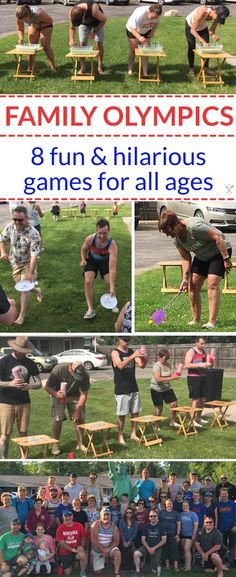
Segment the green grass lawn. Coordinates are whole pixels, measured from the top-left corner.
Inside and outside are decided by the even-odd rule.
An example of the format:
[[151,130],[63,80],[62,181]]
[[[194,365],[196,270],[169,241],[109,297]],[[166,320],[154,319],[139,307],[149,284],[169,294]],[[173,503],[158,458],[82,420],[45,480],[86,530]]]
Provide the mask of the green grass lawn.
[[[160,41],[167,55],[161,62],[161,82],[159,86],[151,82],[137,83],[137,62],[134,77],[127,76],[127,66],[128,44],[125,30],[126,18],[112,18],[107,21],[105,35],[105,54],[104,65],[109,74],[99,78],[91,85],[87,81],[75,82],[70,80],[72,67],[70,61],[64,57],[68,51],[68,23],[58,24],[54,27],[52,44],[58,68],[58,76],[52,76],[48,68],[44,52],[37,57],[40,75],[32,83],[27,80],[14,80],[15,63],[12,56],[5,55],[5,52],[15,47],[17,40],[16,34],[1,39],[0,58],[1,73],[0,88],[0,93],[58,93],[69,94],[73,93],[128,94],[134,93],[149,94],[155,92],[162,94],[198,93],[203,95],[206,91],[201,83],[187,76],[188,67],[186,42],[184,29],[185,25],[185,17],[170,18],[162,18],[161,24],[155,37],[154,42]],[[207,86],[207,93],[212,94],[224,93],[222,94],[235,93],[235,68],[225,63],[224,72],[225,86]],[[236,17],[230,17],[226,26],[220,28],[220,40],[228,52],[235,53],[235,29]],[[199,69],[199,60],[196,56],[196,69]]]
[[[217,426],[211,430],[201,429],[199,434],[186,438],[182,435],[177,438],[176,431],[169,427],[169,420],[163,422],[161,433],[163,440],[162,446],[154,446],[148,449],[143,446],[139,447],[129,439],[130,431],[129,417],[126,417],[125,436],[127,443],[125,448],[119,446],[117,442],[117,429],[112,429],[110,435],[110,448],[114,451],[112,457],[116,459],[188,459],[192,460],[213,458],[222,459],[233,459],[235,455],[235,439],[236,423],[232,424],[222,432]],[[110,381],[99,381],[99,371],[92,371],[91,375],[92,381],[87,403],[87,411],[86,422],[91,422],[99,420],[104,420],[116,424],[114,392],[114,384]],[[51,434],[50,399],[48,394],[43,390],[31,392],[32,406],[29,434]],[[63,430],[61,440],[61,451],[60,458],[67,458],[69,452],[75,450],[75,436],[73,424],[67,419],[63,424]],[[142,415],[154,414],[153,406],[150,395],[150,380],[142,379],[139,384],[143,408]],[[186,380],[180,379],[174,386],[179,405],[189,403]],[[236,399],[234,379],[225,378],[223,388],[222,399]],[[14,443],[10,442],[9,458],[19,458],[19,449]],[[42,458],[39,447],[31,450],[29,458]],[[168,416],[168,409],[165,405],[163,416]],[[76,458],[82,458],[82,453],[76,452]],[[15,429],[13,436],[18,436]]]
[[[199,567],[195,569],[197,570],[192,570],[183,574],[187,577],[199,577],[199,575],[204,575],[203,570]],[[163,569],[162,567],[161,575],[168,577],[176,577],[176,573],[173,569],[167,570]],[[105,568],[102,573],[102,577],[113,577],[114,575],[114,570],[111,568]],[[143,574],[147,577],[151,577],[154,575],[153,574],[150,568],[150,565],[148,565],[142,570],[141,575]],[[227,571],[227,576],[229,577],[233,577],[235,574],[235,569],[233,570]],[[126,575],[128,576],[132,575],[132,571],[130,572],[122,572],[122,575]],[[71,572],[71,577],[78,577],[78,572],[73,572],[72,574]],[[88,575],[93,574],[92,572],[88,571],[86,571]],[[181,572],[180,570],[180,574],[181,576]]]
[[[95,290],[94,304],[98,315],[90,321],[83,320],[83,316],[87,309],[84,293],[82,270],[80,266],[80,249],[86,236],[95,232],[96,221],[90,217],[71,219],[65,219],[55,223],[50,212],[46,212],[41,222],[45,252],[41,253],[38,266],[38,279],[44,298],[41,304],[37,303],[34,294],[32,294],[25,322],[22,328],[23,332],[95,332],[114,332],[114,323],[117,316],[110,311],[103,309],[100,303],[100,296],[106,291],[104,283],[99,275],[94,284]],[[122,218],[130,215],[131,205],[127,203],[119,206],[119,218],[111,218],[111,236],[116,241],[118,248],[117,283],[117,296],[120,308],[130,299],[131,285],[131,237],[127,227]],[[19,306],[20,293],[15,292],[9,263],[2,260],[0,265],[1,275],[1,282],[7,294],[16,299],[18,310]],[[110,208],[107,204],[96,205],[98,209],[98,218],[106,216],[105,209]],[[6,332],[10,330],[5,327],[1,327],[0,332]],[[11,327],[11,332],[19,332],[19,328]],[[90,207],[86,212],[90,215]]]
[[[187,294],[180,295],[167,310],[167,314],[165,322],[160,325],[148,323],[155,309],[163,309],[175,294],[167,294],[161,293],[162,281],[162,271],[158,269],[136,276],[135,281],[135,330],[145,332],[169,332],[192,331],[201,330],[201,324],[189,327],[188,322],[192,319],[190,303]],[[221,304],[217,322],[216,331],[221,331],[228,332],[235,331],[236,326],[235,311],[235,295],[231,294],[223,294],[221,297]],[[206,283],[202,291],[202,324],[208,321],[208,303]],[[178,287],[180,283],[179,272],[175,270],[168,270],[168,285]],[[230,286],[236,287],[236,271],[234,268],[230,274]],[[220,287],[223,288],[223,280]]]

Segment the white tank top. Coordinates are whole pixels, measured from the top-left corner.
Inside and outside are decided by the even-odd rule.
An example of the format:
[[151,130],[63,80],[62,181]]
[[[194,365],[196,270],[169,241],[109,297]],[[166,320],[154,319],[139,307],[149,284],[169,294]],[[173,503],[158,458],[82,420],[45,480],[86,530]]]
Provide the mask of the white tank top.
[[[198,13],[199,7],[195,9],[187,16],[186,20],[190,27],[192,27],[192,25],[195,21],[197,17]],[[197,27],[197,31],[200,31],[206,28],[207,26],[207,22],[206,18],[210,12],[211,11],[211,7],[209,7],[208,6],[206,15],[200,21]]]

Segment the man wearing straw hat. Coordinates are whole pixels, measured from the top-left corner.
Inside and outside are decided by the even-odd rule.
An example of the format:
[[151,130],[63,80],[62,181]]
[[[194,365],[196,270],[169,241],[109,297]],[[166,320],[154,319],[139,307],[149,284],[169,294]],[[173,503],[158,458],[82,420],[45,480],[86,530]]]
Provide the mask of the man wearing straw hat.
[[0,425],[1,429],[0,446],[0,454],[2,458],[7,458],[10,435],[12,431],[16,419],[19,436],[27,436],[30,416],[30,401],[29,390],[39,389],[42,385],[41,380],[37,366],[34,361],[27,357],[27,353],[33,352],[34,348],[26,336],[19,336],[8,341],[9,346],[13,349],[12,353],[3,357],[0,361]]
[[[35,281],[37,277],[37,257],[39,256],[41,239],[37,230],[29,224],[27,209],[23,206],[16,206],[12,213],[12,222],[5,227],[0,236],[0,248],[1,254],[0,259],[10,261],[12,268],[12,273],[13,279],[16,283],[20,281],[27,280],[31,282]],[[33,287],[32,289],[21,292],[21,302],[20,313],[14,324],[21,326],[23,325],[30,297],[30,292],[35,292],[38,303],[42,301],[42,295],[39,288]],[[10,255],[7,254],[7,244],[8,240],[10,244]]]

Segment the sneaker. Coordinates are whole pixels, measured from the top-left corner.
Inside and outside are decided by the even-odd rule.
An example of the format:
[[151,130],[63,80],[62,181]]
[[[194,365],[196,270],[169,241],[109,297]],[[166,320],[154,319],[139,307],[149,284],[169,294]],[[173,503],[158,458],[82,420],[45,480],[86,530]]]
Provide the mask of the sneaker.
[[211,322],[209,322],[204,324],[203,323],[202,328],[205,328],[209,330],[214,330],[216,326],[215,323]]
[[53,446],[51,451],[52,455],[56,456],[60,454],[60,451],[59,444],[55,443]]
[[119,311],[118,307],[114,307],[112,310],[112,313],[117,314],[119,313]]
[[80,573],[80,577],[87,577],[87,575],[85,571],[81,571]]
[[193,423],[194,427],[197,428],[203,428],[202,424],[200,424],[200,422],[194,420]]
[[193,320],[192,320],[186,324],[188,324],[188,326],[198,325],[199,323],[199,321]]
[[89,310],[85,313],[84,318],[85,319],[91,319],[95,317],[96,315],[96,314],[95,310]]
[[202,425],[206,425],[209,424],[209,421],[205,419],[201,418],[200,421],[200,422]]
[[161,566],[158,566],[157,569],[156,573],[157,577],[159,577],[161,574]]

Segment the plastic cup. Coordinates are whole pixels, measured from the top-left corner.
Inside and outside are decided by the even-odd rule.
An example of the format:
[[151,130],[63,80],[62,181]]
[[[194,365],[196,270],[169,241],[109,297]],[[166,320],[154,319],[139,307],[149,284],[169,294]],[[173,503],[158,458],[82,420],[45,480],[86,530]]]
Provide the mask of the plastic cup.
[[179,363],[179,364],[176,369],[175,374],[175,375],[180,376],[181,376],[184,364],[183,366],[183,363]]
[[12,369],[12,373],[14,377],[14,378],[18,379],[22,379],[22,375],[21,371],[19,367],[13,367]]
[[71,459],[75,459],[75,453],[74,452],[70,452],[69,454],[68,452],[68,458]]
[[[67,386],[67,382],[61,382],[60,385],[60,391],[62,391],[66,397]],[[65,396],[64,398],[60,398],[60,402],[61,404],[65,404]]]

